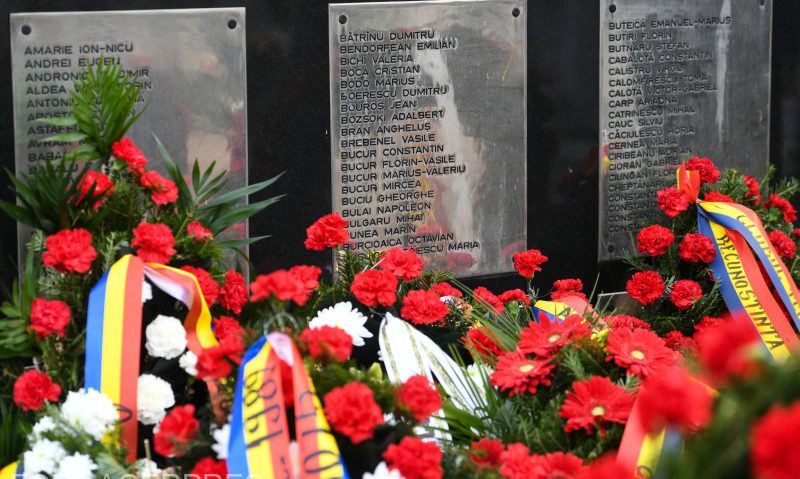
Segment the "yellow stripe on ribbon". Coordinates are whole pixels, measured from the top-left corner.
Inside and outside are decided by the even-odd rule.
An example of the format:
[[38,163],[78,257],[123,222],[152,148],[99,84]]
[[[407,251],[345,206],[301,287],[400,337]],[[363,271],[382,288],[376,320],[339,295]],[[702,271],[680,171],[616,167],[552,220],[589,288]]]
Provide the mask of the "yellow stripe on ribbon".
[[19,460],[8,465],[0,470],[0,479],[21,479],[22,477],[21,464]]

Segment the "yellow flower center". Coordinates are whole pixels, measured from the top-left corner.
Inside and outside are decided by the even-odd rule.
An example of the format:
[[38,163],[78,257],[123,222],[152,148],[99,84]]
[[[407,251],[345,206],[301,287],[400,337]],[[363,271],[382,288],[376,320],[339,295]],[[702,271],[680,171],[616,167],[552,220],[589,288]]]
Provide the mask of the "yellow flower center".
[[598,405],[591,409],[591,414],[595,416],[602,416],[605,412],[605,408],[602,406]]
[[525,364],[521,366],[520,365],[519,370],[520,372],[525,373],[532,371],[534,368],[535,367],[531,364]]
[[559,333],[555,333],[548,337],[548,341],[552,343],[553,342],[557,341],[561,336]]
[[637,350],[634,350],[630,353],[635,359],[640,360],[641,360],[645,358],[645,354],[641,351]]

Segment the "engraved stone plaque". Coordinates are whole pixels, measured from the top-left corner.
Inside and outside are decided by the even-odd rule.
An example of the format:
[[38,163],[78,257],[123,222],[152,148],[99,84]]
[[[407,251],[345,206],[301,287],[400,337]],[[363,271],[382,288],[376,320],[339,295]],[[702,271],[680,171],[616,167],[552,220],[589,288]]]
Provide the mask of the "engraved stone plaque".
[[511,255],[526,248],[526,3],[522,1],[465,1],[334,4],[329,6],[332,183],[333,209],[349,222],[350,242],[344,247],[356,251],[389,249],[396,246],[413,249],[423,257],[427,267],[445,268],[463,277],[513,271]]
[[657,208],[656,191],[675,184],[675,170],[682,162],[697,156],[710,158],[720,170],[732,167],[759,178],[764,172],[768,161],[769,139],[769,114],[772,2],[753,0],[604,0],[600,5],[600,96],[599,261],[621,258],[625,251],[638,256],[635,239],[642,224],[664,214]]
[[[167,175],[153,134],[157,135],[177,165],[187,173],[196,158],[204,168],[215,160],[217,170],[229,169],[228,190],[247,185],[245,31],[245,8],[219,9],[152,10],[91,12],[21,13],[10,15],[15,142],[15,163],[17,172],[27,172],[45,159],[59,159],[75,145],[53,143],[45,139],[64,131],[65,127],[52,126],[37,120],[68,116],[70,111],[70,92],[83,67],[97,63],[102,55],[104,62],[119,62],[132,79],[142,85],[142,93],[136,104],[137,110],[150,103],[142,116],[127,133],[148,157],[148,168]],[[242,237],[246,234],[246,224],[233,234]],[[21,253],[26,232],[20,231]]]

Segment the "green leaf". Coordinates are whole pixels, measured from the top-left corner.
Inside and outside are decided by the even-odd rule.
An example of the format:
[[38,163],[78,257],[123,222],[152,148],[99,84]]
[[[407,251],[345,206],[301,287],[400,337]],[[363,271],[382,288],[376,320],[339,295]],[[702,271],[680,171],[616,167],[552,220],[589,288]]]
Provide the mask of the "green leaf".
[[72,116],[67,117],[51,118],[41,118],[36,121],[38,121],[57,126],[73,126],[77,124],[77,120]]

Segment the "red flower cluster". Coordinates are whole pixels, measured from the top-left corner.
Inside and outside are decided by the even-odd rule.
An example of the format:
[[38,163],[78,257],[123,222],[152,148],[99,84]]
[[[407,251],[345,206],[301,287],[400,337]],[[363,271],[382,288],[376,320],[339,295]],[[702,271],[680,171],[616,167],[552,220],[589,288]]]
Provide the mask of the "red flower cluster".
[[603,422],[613,422],[625,424],[633,405],[633,398],[624,388],[613,383],[608,377],[593,376],[588,380],[573,383],[573,391],[566,392],[566,399],[559,412],[559,416],[568,419],[564,429],[567,432],[584,428],[590,435],[595,427],[600,427],[601,433],[605,433]]
[[96,200],[92,206],[92,210],[98,210],[104,197],[111,195],[115,189],[115,184],[110,180],[108,176],[102,173],[89,170],[83,175],[79,181],[80,193],[75,203],[80,203],[88,193],[91,198]]
[[324,409],[325,415],[334,430],[346,436],[355,444],[359,443],[372,437],[376,426],[384,423],[383,413],[375,401],[372,390],[364,384],[359,382],[351,382],[341,387],[335,388],[324,396]]
[[447,283],[436,283],[431,286],[437,293],[440,297],[451,296],[449,297],[462,298],[464,294],[459,290],[453,287]]
[[168,179],[163,177],[155,171],[148,171],[141,175],[139,179],[141,186],[150,191],[152,201],[158,205],[164,205],[176,201],[178,197],[178,191],[174,182]]
[[222,315],[218,318],[212,318],[213,330],[214,336],[219,340],[227,337],[231,335],[239,335],[243,330],[239,322],[235,319],[231,317]]
[[423,268],[423,262],[417,253],[411,249],[405,250],[399,247],[397,247],[387,251],[383,254],[379,264],[382,269],[391,273],[397,278],[401,278],[406,281],[410,281],[420,276]]
[[518,270],[519,274],[527,278],[531,278],[535,271],[542,271],[540,265],[548,260],[548,258],[542,254],[540,250],[533,249],[513,254],[514,269]]
[[708,158],[704,158],[694,157],[687,162],[686,169],[692,171],[699,171],[701,183],[715,183],[720,177],[720,172]]
[[475,465],[477,470],[480,471],[502,465],[502,456],[505,451],[505,447],[503,443],[495,439],[483,438],[478,441],[472,443],[467,453]]
[[389,446],[383,454],[383,458],[385,459],[390,470],[398,470],[405,479],[440,479],[443,475],[441,464],[443,453],[435,443],[427,442],[415,437],[405,436],[398,445],[393,444]]
[[134,237],[131,243],[131,247],[138,247],[137,254],[143,261],[164,264],[168,264],[170,257],[177,252],[173,247],[174,243],[174,238],[169,227],[163,224],[157,223],[154,224],[142,222],[133,230]]
[[52,381],[45,373],[33,370],[29,370],[22,373],[17,379],[14,385],[13,392],[13,399],[15,403],[25,411],[36,411],[42,408],[47,400],[55,402],[58,401],[61,391],[60,386]]
[[606,348],[610,356],[605,359],[609,361],[614,360],[617,365],[627,369],[629,374],[634,374],[642,378],[649,377],[657,368],[673,364],[674,360],[674,352],[665,345],[664,341],[653,332],[645,329],[635,329],[619,328],[609,332]]
[[650,304],[654,302],[661,297],[665,289],[663,278],[655,271],[636,272],[626,284],[626,290],[631,298],[635,299],[645,305]]
[[723,381],[732,376],[745,376],[754,372],[759,368],[753,353],[758,350],[760,343],[760,337],[750,321],[742,320],[734,320],[705,328],[695,334],[700,360],[708,372],[718,381]]
[[500,355],[504,351],[489,337],[494,335],[489,329],[484,326],[478,326],[468,330],[466,338],[462,338],[468,346],[473,347],[479,353],[485,356],[492,357]]
[[[306,286],[314,284],[317,285],[318,281],[312,277],[314,272],[310,269],[301,269],[297,266],[288,271],[282,269],[266,275],[260,275],[249,285],[252,292],[250,300],[254,302],[260,301],[269,297],[273,294],[281,301],[293,300],[297,304],[302,306],[306,302],[310,295],[310,289]],[[305,268],[314,268],[320,274],[322,271],[315,267],[302,267]]]
[[586,297],[584,293],[580,292],[583,288],[583,282],[579,279],[562,279],[554,282],[555,291],[551,292],[551,299],[554,301],[559,301],[569,296],[577,297],[586,300]]
[[732,203],[734,202],[730,197],[719,192],[719,191],[714,190],[704,193],[704,201],[709,202],[728,202]]
[[310,356],[314,359],[320,360],[324,362],[342,362],[348,359],[351,355],[353,346],[352,337],[346,332],[339,328],[325,325],[317,328],[307,328],[301,333],[300,338],[307,346]]
[[230,375],[232,368],[231,361],[240,364],[244,350],[244,345],[241,334],[229,334],[225,336],[218,336],[220,339],[219,345],[212,347],[203,349],[198,358],[196,366],[197,373],[197,377],[201,379],[210,378],[220,378]]
[[40,341],[50,334],[55,333],[60,337],[65,336],[65,328],[71,319],[71,312],[67,304],[59,300],[48,301],[40,298],[35,298],[31,304],[31,316],[30,314],[31,326],[28,328],[35,331],[38,339]]
[[304,243],[307,249],[322,251],[327,247],[335,247],[347,242],[349,238],[349,234],[345,228],[349,224],[338,215],[335,211],[334,213],[324,216],[307,228],[307,238]]
[[535,459],[530,454],[527,446],[521,443],[508,444],[507,450],[501,456],[502,465],[499,470],[501,476],[508,479],[530,479],[533,475],[533,470],[535,466]]
[[205,457],[196,463],[190,474],[191,477],[201,479],[221,479],[228,477],[227,461],[223,460],[217,461],[210,457]]
[[367,306],[375,307],[379,304],[386,306],[391,306],[396,300],[396,296],[395,291],[398,285],[398,281],[393,274],[387,271],[371,269],[356,274],[352,283],[350,289],[358,301]]
[[207,242],[213,240],[213,235],[212,231],[205,227],[198,221],[192,221],[187,227],[187,234],[193,237],[194,241],[200,243]]
[[695,337],[701,331],[707,328],[714,327],[724,324],[727,322],[725,319],[716,317],[704,316],[699,323],[694,326],[695,332]]
[[689,204],[688,198],[685,192],[675,187],[670,187],[657,191],[657,199],[658,207],[665,212],[668,217],[673,218],[688,208]]
[[243,277],[240,273],[230,270],[226,274],[225,282],[219,291],[218,301],[221,306],[237,315],[241,313],[242,307],[248,302],[248,291]]
[[528,306],[531,304],[531,300],[527,296],[521,289],[513,289],[505,292],[499,295],[497,298],[505,304],[512,301],[516,301],[521,302]]
[[171,457],[178,457],[183,455],[186,451],[189,443],[196,437],[199,427],[199,422],[194,416],[195,406],[191,404],[175,406],[161,422],[158,427],[158,432],[154,433],[153,439],[155,451],[162,456]]
[[775,207],[782,211],[784,219],[787,223],[791,223],[797,219],[796,211],[788,200],[781,198],[778,194],[772,193],[769,197],[765,204],[765,208],[770,208]]
[[189,273],[195,276],[198,282],[201,291],[206,303],[209,307],[216,301],[219,294],[219,285],[210,275],[206,270],[187,265],[180,268],[180,269]]
[[670,301],[680,310],[686,310],[698,299],[703,295],[700,285],[695,281],[683,279],[675,282],[672,287],[669,297]]
[[603,318],[608,326],[613,329],[626,328],[635,329],[639,328],[647,330],[651,329],[651,325],[638,318],[627,315],[611,315]]
[[780,256],[786,259],[791,259],[795,256],[796,250],[796,246],[795,242],[779,229],[768,233],[768,239]]
[[647,377],[638,394],[638,400],[644,426],[648,432],[655,432],[668,425],[678,427],[685,432],[697,430],[705,425],[711,418],[712,397],[707,387],[689,376],[687,372],[677,367],[665,367]]
[[648,253],[653,256],[664,254],[669,247],[673,242],[675,238],[671,230],[659,225],[651,225],[641,230],[637,236],[638,248],[640,253]]
[[72,230],[66,229],[47,237],[46,242],[47,251],[41,256],[45,266],[52,267],[62,273],[70,272],[84,273],[89,270],[93,261],[97,256],[95,249],[91,246],[92,236],[87,230],[80,228]]
[[685,336],[679,331],[669,331],[664,337],[665,344],[668,348],[685,354],[688,353],[694,354],[697,350],[697,345],[694,339]]
[[126,137],[119,141],[112,144],[112,155],[115,157],[125,161],[129,167],[127,170],[138,176],[144,173],[144,168],[147,164],[147,160],[143,153],[139,149],[130,139]]
[[585,468],[575,476],[575,479],[640,479],[640,475],[636,475],[630,469],[617,460],[615,453],[608,453],[598,459]]
[[473,290],[475,300],[481,305],[488,309],[493,308],[500,314],[502,314],[504,310],[504,304],[500,299],[485,287],[480,286]]
[[569,453],[557,452],[543,455],[533,455],[534,468],[532,469],[534,479],[566,479],[576,477],[584,469],[583,462],[580,458]]
[[754,424],[751,431],[750,446],[750,460],[753,477],[765,479],[791,479],[796,478],[799,464],[795,443],[800,435],[800,400],[786,407],[781,405],[774,406]]
[[548,376],[554,367],[548,360],[540,359],[529,359],[522,353],[516,351],[499,354],[495,370],[490,377],[490,383],[504,391],[509,390],[511,395],[527,393],[535,394],[540,384],[547,385],[552,384]]
[[749,190],[745,195],[745,199],[749,197],[753,197],[754,199],[753,204],[757,205],[761,202],[760,187],[757,181],[754,177],[747,175],[740,175],[745,182],[745,184]]
[[410,415],[419,422],[423,422],[432,414],[441,409],[442,402],[438,391],[433,387],[425,376],[421,375],[414,375],[407,380],[396,389],[397,400],[401,409],[410,412]]
[[685,235],[679,246],[679,255],[681,259],[691,262],[701,262],[710,263],[714,259],[716,252],[712,239],[700,233],[690,233]]
[[415,324],[420,324],[443,323],[445,318],[450,311],[448,307],[434,290],[413,290],[408,292],[407,296],[403,300],[403,306],[401,310],[401,316]]
[[539,316],[539,322],[531,322],[519,333],[520,340],[517,345],[518,350],[527,354],[534,354],[541,358],[548,358],[554,355],[562,348],[571,342],[591,335],[591,331],[580,315],[571,315],[560,322],[556,319],[552,320],[542,312]]
[[306,290],[310,291],[319,286],[319,277],[323,271],[317,266],[296,265],[289,269],[289,273],[295,276],[302,284]]

